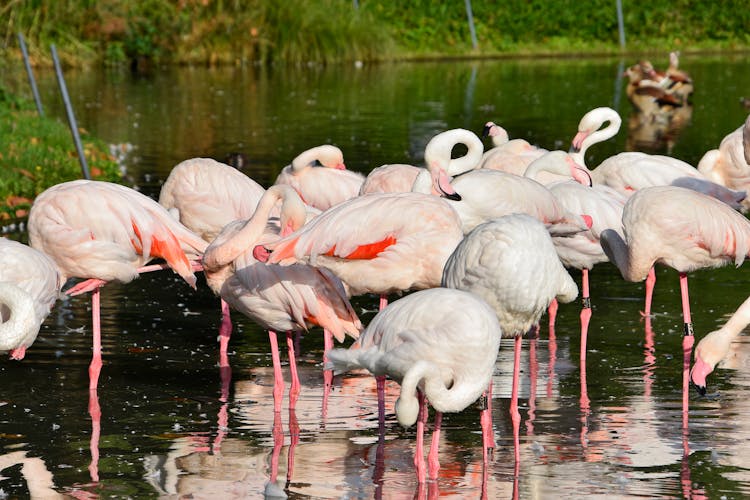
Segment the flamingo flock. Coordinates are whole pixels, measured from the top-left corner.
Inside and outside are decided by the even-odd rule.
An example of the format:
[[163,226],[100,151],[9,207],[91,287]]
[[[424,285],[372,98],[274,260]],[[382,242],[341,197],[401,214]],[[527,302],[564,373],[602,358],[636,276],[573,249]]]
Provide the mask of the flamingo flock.
[[[689,380],[705,393],[706,378],[727,353],[729,343],[750,321],[750,306],[746,301],[724,327],[703,337],[695,350],[695,365],[690,369],[693,337],[686,274],[698,269],[741,264],[750,253],[750,222],[737,210],[746,208],[746,178],[750,178],[750,119],[705,156],[697,168],[673,158],[628,151],[612,156],[591,170],[585,164],[586,149],[617,134],[622,121],[616,111],[602,106],[583,115],[569,152],[544,150],[508,136],[501,126],[489,121],[484,128],[494,145],[486,152],[478,135],[466,129],[445,130],[426,145],[423,167],[396,163],[375,168],[367,177],[346,169],[342,150],[328,143],[302,152],[282,172],[268,189],[234,168],[207,158],[188,159],[175,166],[162,188],[158,202],[128,187],[104,182],[79,180],[52,186],[37,197],[29,214],[29,246],[0,238],[0,348],[19,361],[33,342],[58,297],[92,292],[93,355],[89,369],[92,418],[98,410],[96,391],[102,365],[98,293],[110,281],[126,283],[146,272],[171,268],[193,289],[198,285],[195,273],[200,271],[221,303],[220,364],[228,369],[227,348],[231,331],[230,308],[246,316],[268,331],[274,369],[274,413],[279,413],[285,390],[276,332],[285,332],[291,373],[290,409],[303,389],[296,372],[296,336],[323,328],[325,393],[331,390],[334,374],[361,368],[375,375],[379,389],[387,376],[402,386],[394,411],[400,425],[418,427],[415,467],[419,483],[427,481],[422,449],[429,404],[437,411],[427,467],[431,480],[439,475],[437,449],[443,412],[460,412],[479,400],[482,404],[482,450],[486,461],[495,445],[491,416],[492,382],[502,338],[515,338],[511,415],[518,447],[517,397],[521,336],[538,334],[541,317],[548,310],[552,325],[557,301],[573,302],[580,290],[566,269],[582,270],[581,361],[584,370],[591,303],[587,272],[610,261],[627,281],[647,281],[646,315],[650,314],[655,264],[670,266],[680,273],[684,323],[683,421],[686,427]],[[349,300],[358,295],[377,295],[379,312],[364,326]],[[466,154],[453,159],[455,145],[466,146]],[[345,344],[348,336],[355,340],[347,347],[333,348],[333,339]],[[681,82],[675,59],[669,78]],[[638,70],[653,78],[653,69],[640,65]],[[381,393],[379,414],[386,413]]]

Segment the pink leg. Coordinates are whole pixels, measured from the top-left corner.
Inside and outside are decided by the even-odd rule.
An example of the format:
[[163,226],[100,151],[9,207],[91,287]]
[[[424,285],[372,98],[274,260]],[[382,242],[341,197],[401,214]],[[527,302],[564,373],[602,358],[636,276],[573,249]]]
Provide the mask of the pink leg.
[[515,339],[514,358],[514,369],[512,385],[512,390],[510,408],[510,413],[513,425],[514,439],[514,453],[516,462],[520,462],[520,414],[518,410],[518,396],[520,372],[521,337],[522,336],[517,336]]
[[589,288],[588,269],[583,268],[582,273],[582,309],[580,314],[581,328],[580,362],[585,364],[587,345],[587,334],[591,316],[592,314]]
[[550,329],[554,329],[556,318],[557,313],[559,306],[557,299],[553,299],[548,306],[549,326]]
[[649,271],[649,272],[645,281],[646,286],[645,305],[645,310],[641,314],[646,317],[650,316],[651,312],[653,292],[656,280],[655,272],[655,268],[653,266]]
[[552,390],[554,382],[556,358],[556,353],[557,349],[556,340],[555,329],[550,327],[549,334],[549,348],[548,377],[546,391],[546,395],[548,398],[552,397]]
[[435,414],[433,435],[432,436],[431,444],[428,456],[429,476],[432,479],[436,479],[440,468],[438,453],[440,435],[442,420],[442,412],[437,412],[436,410]]
[[90,440],[90,451],[92,459],[88,468],[90,473],[91,480],[94,482],[99,482],[98,466],[99,454],[99,441],[101,429],[101,409],[99,404],[97,390],[95,389],[90,389],[89,394],[89,402],[88,409],[92,424],[92,432]]
[[427,418],[427,402],[425,396],[418,390],[419,407],[420,407],[417,423],[417,429],[416,446],[414,460],[418,481],[421,484],[425,482],[425,468],[423,452],[424,429]]
[[22,346],[15,349],[13,349],[9,351],[9,355],[10,359],[15,360],[22,360],[25,356],[26,346]]
[[491,452],[495,447],[494,434],[492,422],[492,381],[490,381],[487,391],[484,394],[482,398],[486,402],[483,409],[481,410],[480,421],[482,429],[483,441],[483,447],[484,451],[483,456],[485,460],[489,457],[488,452]]
[[296,404],[301,388],[301,386],[297,370],[296,359],[294,349],[294,341],[292,332],[287,331],[287,343],[291,377],[291,382],[289,396],[290,399],[289,404],[289,408],[291,409],[295,408]]
[[100,308],[100,288],[96,288],[92,293],[92,306],[93,338],[92,359],[89,368],[89,374],[90,382],[89,389],[96,389],[98,385],[98,381],[100,373],[102,367],[101,346]]
[[106,281],[94,278],[92,278],[83,281],[68,289],[65,293],[70,296],[74,296],[79,295],[83,293],[93,291],[97,289],[106,284]]
[[684,273],[680,273],[680,283],[684,323],[684,334],[682,346],[683,348],[683,428],[687,429],[688,425],[689,393],[690,380],[689,375],[690,361],[694,340],[693,327],[691,317],[689,301],[687,275]]
[[379,310],[381,310],[385,308],[388,304],[388,300],[386,295],[381,293],[379,305]]
[[581,419],[582,426],[580,437],[582,446],[585,450],[588,446],[588,417],[590,413],[590,401],[587,394],[587,384],[586,365],[585,359],[581,361],[580,374],[580,380],[581,394],[579,402],[580,403]]
[[222,320],[219,333],[220,353],[220,366],[229,366],[228,357],[228,346],[232,331],[232,326],[229,306],[222,298],[221,302]]
[[280,358],[276,332],[269,330],[269,340],[271,345],[274,374],[274,388],[273,392],[274,402],[274,411],[277,413],[281,411],[281,407],[284,389],[285,386],[280,365]]

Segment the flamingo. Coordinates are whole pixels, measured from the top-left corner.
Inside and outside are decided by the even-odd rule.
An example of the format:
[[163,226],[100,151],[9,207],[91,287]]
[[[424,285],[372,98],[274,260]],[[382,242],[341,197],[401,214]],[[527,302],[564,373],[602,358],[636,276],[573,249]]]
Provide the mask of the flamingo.
[[10,351],[11,359],[22,360],[26,350],[35,340],[42,324],[59,296],[62,284],[56,264],[45,254],[19,242],[0,237],[0,351]]
[[421,169],[415,166],[407,164],[387,164],[375,168],[368,174],[360,189],[360,195],[373,193],[410,192],[414,182]]
[[265,190],[260,184],[238,170],[210,158],[192,158],[181,162],[173,168],[160,190],[159,203],[170,211],[182,224],[208,242],[212,241],[227,224],[235,220],[246,219],[252,215]]
[[[193,158],[181,162],[172,169],[160,192],[159,203],[169,209],[170,213],[189,229],[196,233],[208,242],[213,241],[225,226],[234,220],[246,220],[252,216],[259,201],[266,191],[261,185],[237,169],[208,158]],[[221,298],[222,322],[219,336],[220,350],[220,365],[229,369],[227,354],[232,329],[229,305]],[[309,218],[314,216],[320,211],[306,205]],[[278,217],[278,210],[275,206],[271,213],[273,217]]]
[[[746,190],[750,185],[750,114],[744,124],[723,138],[718,149],[713,149],[706,152],[699,162],[697,168],[702,173],[715,182],[731,189]],[[750,207],[750,200],[746,199],[742,201],[744,210]]]
[[510,214],[479,225],[466,235],[456,248],[445,265],[442,281],[443,286],[472,292],[486,301],[496,313],[505,336],[515,337],[514,366],[511,402],[511,413],[514,429],[516,459],[520,460],[519,434],[520,420],[517,403],[520,365],[521,337],[539,322],[541,316],[552,301],[556,299],[566,303],[575,300],[578,294],[578,288],[561,263],[549,234],[541,222],[526,214]]
[[295,232],[274,242],[265,243],[256,248],[256,256],[270,252],[261,259],[271,263],[288,264],[301,261],[330,269],[344,282],[350,295],[374,294],[383,295],[439,286],[443,267],[448,257],[462,237],[460,222],[455,211],[436,196],[408,192],[371,194],[351,199],[325,211]]
[[743,330],[750,322],[750,297],[748,297],[722,327],[709,333],[698,342],[695,349],[695,360],[690,375],[691,381],[702,396],[706,394],[706,377],[711,373],[717,365],[729,355],[731,343]]
[[[298,155],[291,164],[283,168],[275,180],[275,184],[288,184],[296,190],[304,202],[320,210],[325,210],[348,199],[358,196],[361,186],[365,179],[364,175],[346,169],[343,158],[343,153],[339,148],[332,145],[322,145],[307,150]],[[316,161],[328,168],[320,168],[315,166]]]
[[[90,389],[96,389],[102,364],[99,313],[99,288],[108,281],[130,282],[144,272],[169,266],[193,288],[197,285],[191,260],[199,258],[208,244],[171,217],[166,209],[150,198],[128,187],[101,181],[77,180],[59,184],[45,190],[35,200],[30,211],[28,225],[30,245],[46,254],[56,262],[62,283],[73,277],[86,279],[64,292],[69,295],[76,295],[92,290],[93,354],[89,368]],[[167,264],[146,267],[142,266],[154,258],[163,258]]]
[[[733,191],[713,182],[689,164],[672,157],[660,155],[651,155],[639,152],[623,152],[606,159],[590,172],[594,184],[608,185],[625,196],[629,196],[639,189],[650,186],[669,185],[678,185],[711,195],[734,207],[739,207],[739,202],[745,198],[745,192]],[[621,124],[621,118],[615,110],[607,107],[600,107],[590,111],[583,116],[578,127],[578,132],[572,141],[571,154],[578,165],[585,166],[585,153],[590,146],[608,139],[617,134]],[[608,122],[605,128],[600,128]]]
[[[493,147],[485,152],[482,157],[479,168],[485,168],[513,173],[517,175],[522,175],[526,167],[533,161],[547,152],[547,150],[533,146],[524,139],[510,139],[506,130],[502,127],[491,121],[485,124],[483,131],[483,136],[490,136]],[[555,178],[550,177],[550,181]],[[539,181],[545,184],[547,182]]]
[[[475,170],[481,159],[483,148],[481,141],[473,132],[463,129],[453,129],[437,135],[428,144],[425,151],[425,161],[427,168],[418,173],[412,191],[426,193],[439,193],[451,190],[458,194],[444,199],[459,215],[465,235],[481,223],[511,213],[527,213],[544,222],[551,234],[570,234],[584,230],[588,227],[584,217],[566,211],[545,187],[534,180],[503,172],[487,169]],[[467,145],[467,153],[459,158],[451,160],[451,151],[456,144]],[[588,175],[584,172],[571,174],[584,175],[588,183]]]
[[[360,337],[350,349],[336,349],[328,351],[329,367],[338,373],[356,368],[365,368],[376,376],[389,376],[400,383],[402,389],[394,407],[398,422],[407,427],[417,423],[417,445],[414,462],[419,483],[425,483],[425,472],[422,442],[427,413],[425,398],[436,410],[434,430],[428,457],[430,478],[436,478],[439,469],[438,446],[443,412],[460,412],[478,399],[487,389],[491,381],[500,344],[501,328],[496,315],[489,305],[475,295],[465,291],[442,288],[434,288],[413,293],[390,304],[375,316]],[[488,421],[482,418],[484,443],[492,430],[483,425]]]
[[616,230],[608,229],[601,233],[601,245],[612,263],[616,265],[626,281],[641,281],[653,274],[653,266],[658,262],[679,271],[685,333],[683,340],[684,359],[683,380],[683,406],[685,427],[687,418],[690,355],[694,339],[689,303],[687,274],[698,269],[719,267],[732,262],[738,267],[750,253],[750,221],[727,205],[713,198],[685,188],[670,186],[657,186],[641,189],[629,198],[624,207],[622,221],[624,238]]
[[[609,261],[599,242],[601,232],[606,229],[622,230],[622,213],[627,198],[607,186],[599,185],[584,185],[571,179],[546,186],[569,212],[590,214],[593,223],[589,230],[567,237],[554,237],[553,242],[558,255],[565,267],[579,269],[582,273],[581,350],[581,362],[585,363],[587,333],[591,312],[588,274],[595,264]],[[551,151],[529,165],[525,173],[526,177],[535,178],[539,173],[548,172],[563,175],[570,171],[571,166],[580,168],[569,155],[562,151]],[[554,324],[555,306],[550,310],[550,325]]]
[[[299,264],[284,266],[260,263],[253,255],[253,247],[279,239],[279,233],[290,232],[304,224],[306,213],[304,205],[294,190],[286,185],[270,186],[263,196],[250,220],[230,223],[208,247],[203,257],[203,264],[207,282],[211,289],[231,306],[244,314],[269,331],[275,375],[274,398],[276,411],[280,411],[284,383],[281,373],[276,335],[276,331],[286,331],[292,372],[292,383],[290,391],[290,406],[293,407],[300,388],[296,370],[291,332],[307,331],[310,324],[324,327],[327,349],[332,346],[331,335],[341,342],[347,334],[357,339],[362,326],[348,300],[343,286],[337,277],[328,269]],[[283,200],[280,225],[267,230],[270,213],[278,200]]]

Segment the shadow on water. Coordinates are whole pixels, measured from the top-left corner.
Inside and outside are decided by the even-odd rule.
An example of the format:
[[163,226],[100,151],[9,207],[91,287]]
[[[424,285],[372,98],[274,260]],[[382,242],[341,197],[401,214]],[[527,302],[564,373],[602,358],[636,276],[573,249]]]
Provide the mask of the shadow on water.
[[[483,482],[479,413],[473,409],[445,416],[440,440],[440,477],[419,490],[413,468],[414,429],[400,429],[392,412],[399,386],[389,383],[384,440],[379,440],[375,382],[363,373],[336,377],[327,404],[323,406],[322,335],[315,329],[302,339],[299,361],[303,390],[295,410],[273,414],[271,362],[267,334],[235,312],[230,347],[231,379],[222,380],[218,362],[219,302],[200,279],[197,293],[169,272],[151,273],[127,285],[109,284],[102,290],[103,368],[96,400],[101,408],[100,435],[93,442],[87,371],[91,351],[89,296],[73,297],[58,303],[23,362],[2,361],[0,489],[9,496],[256,498],[281,492],[293,498],[397,498],[412,497],[485,498],[680,497],[736,498],[750,495],[748,398],[750,341],[741,336],[726,367],[711,375],[708,399],[691,395],[689,436],[681,428],[681,323],[677,274],[659,269],[651,325],[640,319],[644,286],[624,282],[612,265],[599,265],[591,274],[593,313],[589,330],[585,395],[581,392],[579,304],[562,305],[553,336],[544,325],[538,338],[524,338],[520,400],[521,417],[520,461],[516,475],[509,407],[513,341],[503,340],[493,383],[493,416],[497,446]],[[229,152],[242,152],[250,162],[243,171],[265,185],[302,149],[329,141],[342,147],[349,168],[366,172],[382,163],[421,163],[426,140],[445,128],[464,127],[479,131],[486,120],[495,120],[516,136],[548,148],[566,148],[582,114],[593,107],[614,104],[624,117],[630,113],[629,103],[612,90],[618,59],[460,62],[296,69],[170,68],[138,80],[119,72],[71,73],[68,84],[80,125],[111,143],[132,143],[136,148],[128,160],[128,178],[153,197],[175,163],[195,155],[223,159]],[[683,58],[697,85],[689,123],[656,150],[694,163],[745,119],[737,98],[750,88],[747,58]],[[727,268],[691,275],[691,296],[697,337],[716,328],[746,297],[747,268]],[[615,139],[592,148],[589,165],[638,143],[623,130]],[[52,75],[42,73],[38,79],[46,108],[62,117]],[[372,316],[372,296],[354,301],[366,324]],[[9,235],[24,241],[25,233]]]

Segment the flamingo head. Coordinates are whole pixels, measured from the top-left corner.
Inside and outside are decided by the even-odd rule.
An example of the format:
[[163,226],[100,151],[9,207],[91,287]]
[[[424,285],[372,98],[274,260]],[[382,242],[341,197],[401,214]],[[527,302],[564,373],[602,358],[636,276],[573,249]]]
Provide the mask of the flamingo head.
[[570,147],[569,152],[573,153],[577,153],[581,150],[583,145],[583,141],[591,134],[591,130],[579,130],[573,139]]
[[701,395],[705,395],[706,391],[706,377],[713,372],[715,366],[729,355],[731,341],[723,328],[707,334],[698,344],[695,349],[695,361],[690,373],[690,378],[693,385]]
[[432,183],[432,194],[438,195],[454,201],[460,201],[461,197],[455,190],[451,184],[452,178],[446,173],[445,169],[440,166],[438,162],[431,162],[428,166]]

